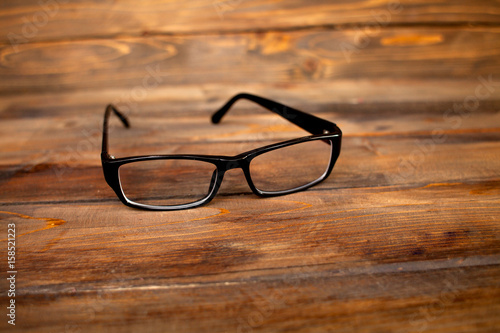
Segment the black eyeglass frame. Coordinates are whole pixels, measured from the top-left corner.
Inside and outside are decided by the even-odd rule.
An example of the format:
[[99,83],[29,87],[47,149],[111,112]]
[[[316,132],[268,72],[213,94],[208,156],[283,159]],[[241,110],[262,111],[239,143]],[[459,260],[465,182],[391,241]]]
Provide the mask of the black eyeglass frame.
[[[275,113],[311,133],[312,135],[275,143],[251,150],[234,156],[212,155],[175,154],[165,155],[148,155],[116,158],[108,153],[108,127],[109,117],[112,112],[121,120],[125,127],[130,127],[128,119],[111,104],[107,106],[104,115],[101,159],[105,180],[124,204],[130,207],[161,211],[170,211],[194,208],[210,202],[216,195],[221,184],[226,171],[237,168],[241,168],[252,192],[261,197],[268,197],[289,194],[304,190],[325,180],[331,173],[340,153],[342,133],[336,124],[265,98],[245,93],[241,93],[235,96],[212,116],[212,122],[216,125],[238,99],[246,99],[254,102]],[[158,160],[176,160],[174,159],[189,160],[195,160],[210,163],[216,166],[210,187],[209,193],[203,198],[187,204],[165,206],[149,205],[135,202],[127,198],[122,189],[119,174],[120,166],[134,162]],[[267,152],[301,143],[316,140],[322,140],[331,146],[331,151],[329,165],[321,177],[309,183],[291,189],[278,191],[264,191],[257,188],[251,178],[250,163],[256,157]]]

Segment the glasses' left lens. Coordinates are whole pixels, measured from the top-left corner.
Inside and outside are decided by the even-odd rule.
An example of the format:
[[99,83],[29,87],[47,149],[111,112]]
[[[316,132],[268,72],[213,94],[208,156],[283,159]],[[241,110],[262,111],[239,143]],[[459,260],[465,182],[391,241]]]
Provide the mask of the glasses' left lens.
[[215,165],[203,161],[183,159],[164,159],[160,160],[152,160],[135,162],[122,165],[119,169],[119,177],[123,193],[130,201],[141,204],[156,206],[174,206],[192,203],[199,201],[207,197],[212,189],[215,182],[217,172]]

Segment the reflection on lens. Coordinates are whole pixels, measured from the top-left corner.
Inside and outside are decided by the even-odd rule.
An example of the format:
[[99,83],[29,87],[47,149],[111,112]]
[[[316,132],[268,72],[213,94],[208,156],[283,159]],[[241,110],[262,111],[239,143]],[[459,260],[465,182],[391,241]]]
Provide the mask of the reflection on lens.
[[269,192],[276,192],[294,189],[311,183],[323,177],[329,166],[332,151],[330,143],[322,140],[312,140],[273,150],[257,156],[250,162],[250,174],[255,187],[262,191]]
[[130,201],[141,204],[159,206],[168,206],[181,205],[195,202],[207,197],[215,181],[216,175],[216,168],[213,164],[201,161],[182,159],[165,159],[161,160],[154,160],[134,162],[122,165],[119,169],[119,175],[123,193]]

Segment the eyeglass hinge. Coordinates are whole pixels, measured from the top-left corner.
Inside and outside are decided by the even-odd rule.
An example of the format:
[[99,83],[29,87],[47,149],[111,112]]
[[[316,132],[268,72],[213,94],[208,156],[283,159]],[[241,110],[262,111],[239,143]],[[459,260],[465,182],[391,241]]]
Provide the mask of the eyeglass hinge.
[[109,155],[110,160],[111,159],[115,159],[116,158],[112,155]]
[[328,134],[331,133],[327,130],[324,130],[323,133],[324,134]]

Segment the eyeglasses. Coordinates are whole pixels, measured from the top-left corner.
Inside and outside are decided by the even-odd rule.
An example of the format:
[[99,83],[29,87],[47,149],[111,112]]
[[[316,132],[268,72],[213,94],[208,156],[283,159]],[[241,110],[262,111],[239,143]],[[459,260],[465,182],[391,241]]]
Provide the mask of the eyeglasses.
[[334,123],[267,99],[249,94],[243,93],[235,96],[212,116],[212,123],[217,124],[235,102],[241,99],[247,99],[277,114],[310,133],[311,135],[269,145],[233,156],[191,155],[153,155],[116,158],[108,153],[108,120],[112,112],[120,119],[125,127],[130,127],[128,119],[112,105],[107,106],[104,116],[102,149],[101,158],[104,175],[107,182],[124,204],[131,207],[152,210],[177,210],[197,207],[208,203],[215,197],[226,171],[237,168],[241,168],[252,191],[256,194],[263,197],[282,195],[304,190],[321,182],[329,176],[340,153],[342,132]]

